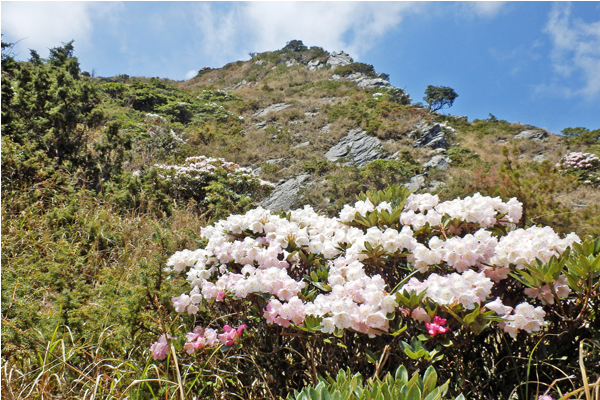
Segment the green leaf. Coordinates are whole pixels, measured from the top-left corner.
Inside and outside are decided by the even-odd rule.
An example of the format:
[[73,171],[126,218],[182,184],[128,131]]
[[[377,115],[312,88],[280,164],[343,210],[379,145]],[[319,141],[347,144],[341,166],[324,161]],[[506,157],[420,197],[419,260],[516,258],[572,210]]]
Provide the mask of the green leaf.
[[423,394],[426,395],[434,389],[437,383],[437,373],[433,367],[434,366],[429,366],[431,367],[428,367],[423,376]]

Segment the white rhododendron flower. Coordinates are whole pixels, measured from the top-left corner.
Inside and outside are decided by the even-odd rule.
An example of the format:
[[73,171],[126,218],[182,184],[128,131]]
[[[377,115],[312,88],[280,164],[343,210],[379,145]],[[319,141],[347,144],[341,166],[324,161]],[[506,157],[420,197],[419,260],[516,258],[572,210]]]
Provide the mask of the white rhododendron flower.
[[[374,267],[367,248],[375,249],[385,266],[390,265],[400,259],[410,264],[401,268],[413,269],[420,273],[396,290],[420,293],[425,291],[425,297],[443,308],[459,307],[465,310],[473,310],[479,305],[494,312],[504,320],[498,325],[514,338],[521,329],[530,333],[542,330],[545,311],[528,303],[522,303],[513,308],[506,306],[493,290],[495,283],[507,278],[510,271],[539,260],[545,262],[580,240],[574,233],[562,239],[549,227],[510,230],[521,217],[523,205],[513,198],[506,202],[479,194],[442,203],[435,194],[410,194],[394,228],[383,226],[364,227],[350,226],[357,215],[382,212],[393,213],[392,203],[384,201],[378,204],[365,199],[343,207],[336,219],[317,214],[310,206],[289,212],[285,218],[260,207],[241,215],[232,215],[202,229],[201,236],[206,242],[203,249],[178,251],[169,258],[167,266],[179,274],[185,272],[193,290],[172,299],[176,311],[196,314],[202,301],[227,301],[231,299],[247,299],[252,294],[260,294],[268,300],[262,314],[268,323],[287,327],[293,324],[302,326],[309,316],[318,319],[321,332],[329,334],[345,328],[373,336],[390,331],[390,321],[399,313],[422,323],[431,323],[432,318],[422,304],[412,310],[401,309],[389,284],[386,268]],[[556,300],[548,284],[538,288],[527,288],[524,293],[534,301],[551,304]],[[307,254],[313,256],[327,272],[317,284],[306,280],[312,271],[302,261]],[[445,233],[439,226],[444,215],[463,223],[466,227],[462,234],[459,229]],[[570,291],[565,277],[561,276],[553,285],[556,296],[560,299],[568,297]],[[502,226],[510,231],[500,238],[490,229]],[[424,234],[419,230],[427,224],[432,228]]]

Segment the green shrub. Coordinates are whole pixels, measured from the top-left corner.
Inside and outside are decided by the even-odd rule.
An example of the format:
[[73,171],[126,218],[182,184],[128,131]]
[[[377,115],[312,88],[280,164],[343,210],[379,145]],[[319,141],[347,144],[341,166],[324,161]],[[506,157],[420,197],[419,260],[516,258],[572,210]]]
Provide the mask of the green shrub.
[[422,172],[422,167],[413,160],[375,160],[363,167],[360,173],[363,179],[372,187],[378,190],[381,190],[388,186],[407,182],[412,177]]
[[350,64],[337,66],[333,71],[333,73],[338,75],[342,77],[346,77],[352,74],[356,73],[360,73],[370,77],[377,77],[377,74],[374,69],[373,65],[363,63],[355,62]]
[[451,158],[452,162],[452,165],[460,167],[464,167],[468,165],[472,165],[474,161],[479,160],[479,155],[475,152],[470,149],[458,146],[452,147],[447,151],[447,156]]
[[[327,379],[319,378],[319,384],[305,387],[299,392],[295,391],[293,396],[288,394],[287,400],[369,400],[373,399],[396,400],[412,399],[417,400],[442,400],[448,389],[448,382],[438,387],[437,374],[433,367],[429,367],[422,376],[417,371],[410,378],[407,370],[404,366],[400,366],[393,376],[389,373],[382,379],[376,378],[363,382],[363,376],[359,373],[352,375],[349,369],[340,371],[334,380],[331,376]],[[465,398],[461,395],[452,399],[461,400]]]

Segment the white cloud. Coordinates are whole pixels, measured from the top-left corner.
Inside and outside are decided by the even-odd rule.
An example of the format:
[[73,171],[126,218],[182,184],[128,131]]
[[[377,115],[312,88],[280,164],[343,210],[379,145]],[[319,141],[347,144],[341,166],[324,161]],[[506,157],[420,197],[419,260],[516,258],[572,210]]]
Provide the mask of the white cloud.
[[198,7],[195,20],[202,34],[201,46],[221,62],[247,57],[248,52],[261,52],[280,49],[290,40],[302,40],[306,46],[320,46],[329,51],[344,50],[357,60],[361,54],[369,50],[390,30],[397,28],[406,14],[421,9],[421,3],[399,2],[246,2],[227,9],[204,3]]
[[74,2],[22,2],[12,1],[2,3],[2,29],[13,41],[22,41],[16,46],[15,50],[21,53],[30,48],[37,50],[44,57],[47,53],[47,49],[58,46],[63,42],[75,40],[77,47],[90,46],[92,32],[94,28],[92,17],[104,16],[118,4],[116,3]]
[[468,17],[475,17],[494,18],[505,8],[506,2],[502,1],[469,1],[457,3],[461,14]]
[[[571,17],[571,4],[554,4],[552,8],[546,28],[544,32],[550,36],[553,46],[551,57],[558,79],[551,85],[545,87],[550,90],[557,91],[566,96],[583,96],[589,99],[600,95],[600,20],[588,23]],[[583,81],[582,86],[574,88],[567,86],[563,83],[565,78],[579,75]]]
[[195,23],[200,30],[200,45],[207,60],[213,63],[222,63],[243,58],[247,58],[247,53],[241,52],[239,42],[244,40],[241,29],[244,24],[237,12],[236,7],[229,10],[215,10],[211,3],[200,3],[197,8],[194,17]]

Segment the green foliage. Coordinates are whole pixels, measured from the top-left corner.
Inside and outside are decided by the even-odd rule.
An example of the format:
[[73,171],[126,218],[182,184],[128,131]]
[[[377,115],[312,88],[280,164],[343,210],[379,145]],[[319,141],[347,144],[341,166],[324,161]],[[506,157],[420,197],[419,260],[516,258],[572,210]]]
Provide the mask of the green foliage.
[[73,46],[71,41],[62,47],[51,49],[49,60],[43,60],[33,51],[29,62],[15,63],[8,58],[3,60],[3,93],[9,94],[2,100],[2,135],[17,145],[24,146],[31,153],[43,152],[50,161],[57,166],[63,165],[75,167],[87,165],[90,156],[87,146],[90,129],[96,127],[102,119],[102,114],[95,109],[99,101],[99,97],[92,83],[80,75],[78,59],[73,56]]
[[420,164],[415,161],[410,155],[408,160],[376,160],[369,163],[362,168],[361,175],[366,182],[379,190],[391,185],[403,183],[409,181],[411,177],[422,172],[422,168]]
[[429,110],[436,111],[440,110],[445,107],[452,107],[454,100],[459,96],[452,88],[443,86],[435,86],[429,85],[425,91],[425,97],[422,99],[428,103]]
[[[188,157],[182,164],[174,165],[156,165],[157,172],[168,183],[165,187],[168,196],[187,204],[191,199],[204,214],[214,218],[221,218],[233,213],[240,213],[246,211],[254,204],[254,200],[264,198],[273,187],[254,176],[248,171],[241,168],[236,164],[220,159],[201,157]],[[144,175],[157,173],[151,170]]]
[[471,165],[479,159],[479,155],[475,152],[470,149],[463,147],[457,146],[449,148],[446,154],[450,157],[452,161],[452,165],[459,167],[465,167]]
[[498,167],[478,162],[472,172],[463,176],[456,176],[447,182],[441,194],[441,199],[449,199],[471,195],[478,192],[484,195],[495,197],[499,196],[505,199],[516,197],[523,205],[523,216],[520,223],[520,227],[528,227],[537,225],[550,226],[555,230],[564,234],[574,231],[581,236],[588,234],[596,235],[600,232],[598,228],[600,220],[594,206],[581,210],[573,210],[560,200],[564,195],[573,191],[577,186],[577,181],[575,177],[560,173],[553,165],[546,161],[542,163],[517,161],[518,149],[514,148],[512,154],[507,147],[503,148],[504,162]]
[[346,77],[350,75],[355,73],[359,73],[373,78],[378,76],[372,64],[368,64],[356,62],[352,63],[347,65],[341,65],[336,67],[333,71],[333,73],[338,75],[342,77]]
[[562,130],[561,133],[569,139],[565,139],[569,145],[598,145],[600,141],[600,129],[591,130],[583,127],[577,127],[573,128],[569,127]]
[[475,119],[471,123],[451,116],[445,116],[444,119],[450,122],[454,128],[460,129],[461,132],[469,133],[473,133],[479,138],[487,136],[511,137],[523,129],[523,125],[516,123],[510,123],[504,120],[500,120],[493,118],[482,120]]
[[308,48],[304,45],[302,41],[298,40],[293,40],[289,42],[288,41],[286,45],[282,50],[282,51],[291,52],[300,52],[308,50]]
[[[294,60],[300,63],[306,63],[311,60],[318,59],[323,62],[328,58],[329,54],[320,47],[313,46],[309,48],[303,44],[302,40],[292,40],[285,45],[282,49],[276,51],[257,54],[252,53],[250,54],[254,59],[263,61],[274,64],[285,64],[287,61]],[[261,68],[257,64],[256,69]]]
[[[436,400],[447,399],[448,382],[438,386],[438,377],[434,367],[429,367],[422,375],[417,371],[409,378],[408,370],[404,366],[400,366],[393,375],[389,373],[382,379],[376,378],[367,379],[365,383],[361,373],[352,374],[350,370],[340,370],[335,378],[331,377],[327,379],[319,378],[319,384],[305,387],[299,392],[294,392],[294,396],[288,395],[287,400],[323,400],[327,399],[336,400],[369,400],[373,399],[390,400]],[[462,394],[451,399],[464,399]]]

